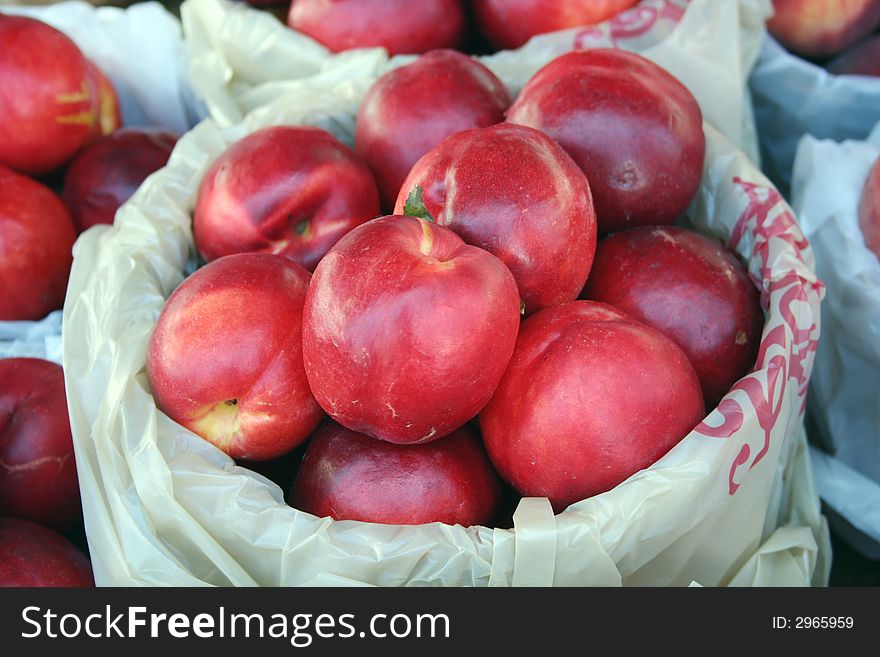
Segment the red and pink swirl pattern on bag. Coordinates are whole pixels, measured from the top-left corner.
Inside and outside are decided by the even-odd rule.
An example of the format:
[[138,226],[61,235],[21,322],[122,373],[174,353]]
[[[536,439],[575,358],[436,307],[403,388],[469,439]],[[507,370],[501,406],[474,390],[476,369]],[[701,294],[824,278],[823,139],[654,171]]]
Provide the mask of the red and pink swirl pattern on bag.
[[[697,426],[694,432],[717,438],[741,440],[742,444],[729,469],[728,484],[729,495],[735,494],[741,482],[742,469],[749,470],[762,460],[770,448],[773,430],[780,418],[788,385],[795,385],[794,393],[799,400],[799,417],[804,413],[808,386],[819,335],[818,309],[825,286],[815,278],[803,275],[809,268],[807,257],[811,260],[810,247],[789,207],[776,189],[734,177],[731,183],[745,196],[746,204],[735,225],[728,244],[735,249],[746,239],[752,240],[752,277],[761,291],[761,301],[768,317],[755,367],[752,372],[736,383],[707,421],[720,414],[722,422],[716,425],[706,421]],[[755,443],[753,434],[740,431],[746,413],[754,413],[762,430],[762,443]]]
[[634,7],[619,14],[612,19],[600,24],[586,27],[576,33],[574,39],[574,49],[581,49],[599,47],[619,47],[627,49],[638,48],[640,38],[648,36],[653,42],[657,40],[658,34],[670,32],[681,20],[687,7],[687,0],[645,0]]

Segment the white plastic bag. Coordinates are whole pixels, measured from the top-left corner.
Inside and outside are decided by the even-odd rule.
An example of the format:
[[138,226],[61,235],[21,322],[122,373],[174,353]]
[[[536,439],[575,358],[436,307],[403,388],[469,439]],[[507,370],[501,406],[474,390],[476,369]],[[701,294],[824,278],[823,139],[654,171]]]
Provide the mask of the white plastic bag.
[[[336,79],[319,74],[292,81],[271,102],[248,113],[240,123],[207,119],[180,140],[167,167],[150,178],[121,210],[115,226],[92,229],[77,243],[70,291],[64,313],[64,364],[86,523],[98,585],[441,585],[445,586],[608,585],[826,585],[831,551],[807,457],[802,415],[818,332],[821,286],[813,271],[812,255],[787,205],[749,159],[707,122],[707,157],[701,188],[689,214],[696,229],[724,239],[747,259],[768,313],[757,371],[741,380],[704,422],[657,463],[606,493],[577,503],[556,516],[545,498],[524,498],[515,510],[513,529],[432,524],[404,527],[317,518],[285,505],[284,491],[172,421],[156,409],[145,375],[145,347],[167,295],[180,283],[193,252],[191,215],[199,182],[212,161],[233,142],[267,125],[307,123],[324,127],[351,145],[357,106],[382,69],[373,50],[347,54],[348,75]],[[512,79],[516,62],[508,58],[506,79]],[[659,40],[653,54],[665,56]]]
[[[132,127],[161,127],[182,135],[205,114],[199,103],[190,91],[184,75],[186,53],[179,21],[158,2],[139,3],[126,9],[110,7],[96,8],[87,3],[71,1],[40,7],[0,6],[2,13],[26,15],[44,21],[68,35],[88,58],[93,60],[111,80],[118,94],[124,125]],[[55,311],[39,322],[0,321],[0,357],[29,356],[61,361],[61,311]]]
[[867,141],[832,141],[806,136],[800,141],[794,164],[792,193],[794,209],[815,251],[817,272],[829,290],[823,304],[823,328],[811,387],[809,411],[822,449],[813,449],[818,487],[823,500],[847,522],[839,528],[841,535],[868,556],[880,559],[880,384],[880,260],[866,247],[858,222],[858,204],[869,169],[880,156],[880,122]]
[[761,148],[762,168],[774,184],[789,198],[793,164],[798,143],[804,135],[841,141],[847,139],[864,140],[880,118],[880,78],[849,75],[833,75],[819,66],[787,52],[777,41],[768,35],[749,83],[752,95]]
[[60,337],[62,314],[60,309],[52,312],[43,319],[38,321],[0,321],[0,358],[9,357],[25,357],[42,358],[60,363],[62,358]]

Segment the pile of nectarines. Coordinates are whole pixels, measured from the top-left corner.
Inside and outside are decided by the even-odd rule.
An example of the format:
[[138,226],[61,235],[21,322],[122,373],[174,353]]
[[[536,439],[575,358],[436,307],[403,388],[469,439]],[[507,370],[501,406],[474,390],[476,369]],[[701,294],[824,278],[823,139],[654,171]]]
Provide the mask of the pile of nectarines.
[[[80,232],[96,224],[113,224],[115,212],[149,174],[165,165],[177,137],[157,130],[122,128],[121,108],[113,83],[65,34],[38,19],[0,14],[0,268],[0,321],[35,321],[62,307],[66,295],[74,242]],[[87,585],[93,583],[82,530],[82,511],[62,366],[39,358],[0,358],[0,585]]]
[[71,249],[78,233],[93,225],[112,223],[117,209],[130,197],[145,178],[166,163],[177,136],[149,128],[122,128],[121,106],[113,84],[91,60],[87,59],[73,41],[57,29],[35,18],[0,14],[0,143],[0,252],[10,255],[0,260],[0,320],[39,320],[63,305],[72,260]]
[[195,249],[203,264],[170,295],[148,345],[147,376],[158,409],[241,462],[252,465],[298,453],[288,478],[290,505],[320,516],[383,523],[500,524],[510,496],[547,496],[556,510],[610,489],[655,462],[679,442],[753,365],[764,320],[757,293],[739,256],[719,242],[675,225],[697,194],[706,154],[701,111],[691,92],[665,69],[639,55],[606,48],[562,54],[537,72],[514,99],[490,69],[455,49],[434,49],[378,77],[359,108],[352,149],[319,127],[281,126],[258,129],[234,143],[212,163],[198,188],[193,219]]

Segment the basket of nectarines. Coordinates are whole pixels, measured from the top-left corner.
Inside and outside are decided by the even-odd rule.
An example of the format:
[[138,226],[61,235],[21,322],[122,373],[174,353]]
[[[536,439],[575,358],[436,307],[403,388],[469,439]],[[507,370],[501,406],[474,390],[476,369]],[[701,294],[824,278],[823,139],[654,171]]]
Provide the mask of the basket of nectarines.
[[[370,50],[329,62],[320,75],[289,82],[282,93],[236,122],[205,120],[179,140],[168,162],[121,209],[112,228],[90,230],[77,243],[64,321],[64,354],[74,435],[84,457],[78,462],[99,584],[340,585],[363,583],[388,586],[821,584],[826,574],[827,539],[806,455],[802,416],[819,330],[820,283],[808,245],[788,205],[747,156],[712,124],[719,117],[735,117],[728,130],[739,135],[741,88],[714,85],[689,63],[679,31],[639,55],[624,34],[644,37],[663,10],[683,19],[686,2],[642,2],[642,31],[633,29],[634,14],[598,31],[613,42],[553,53],[540,66],[513,51],[485,61],[445,48],[379,67]],[[708,3],[692,2],[687,10],[711,17]]]

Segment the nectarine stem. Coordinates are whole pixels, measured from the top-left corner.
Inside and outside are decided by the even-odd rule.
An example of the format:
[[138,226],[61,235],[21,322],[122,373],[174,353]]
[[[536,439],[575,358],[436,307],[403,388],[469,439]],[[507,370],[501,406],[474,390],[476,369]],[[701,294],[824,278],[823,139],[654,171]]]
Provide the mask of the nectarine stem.
[[423,196],[423,188],[418,184],[410,193],[404,206],[404,215],[424,219],[428,221],[435,222],[435,220],[427,208]]

